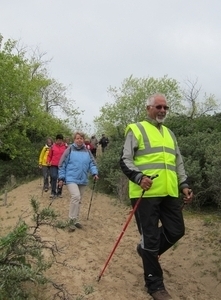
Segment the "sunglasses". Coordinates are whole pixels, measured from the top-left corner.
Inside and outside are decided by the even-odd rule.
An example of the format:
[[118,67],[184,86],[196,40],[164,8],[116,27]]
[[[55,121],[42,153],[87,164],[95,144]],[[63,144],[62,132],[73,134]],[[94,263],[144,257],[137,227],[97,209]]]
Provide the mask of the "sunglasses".
[[165,110],[169,110],[169,107],[164,105],[155,105],[157,106],[152,105],[151,106],[156,108],[157,110],[161,110],[163,108]]

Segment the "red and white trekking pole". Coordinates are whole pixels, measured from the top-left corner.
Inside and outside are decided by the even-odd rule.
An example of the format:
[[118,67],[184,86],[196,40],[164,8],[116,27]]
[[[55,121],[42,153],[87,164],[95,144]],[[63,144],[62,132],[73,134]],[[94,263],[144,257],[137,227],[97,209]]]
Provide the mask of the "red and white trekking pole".
[[[98,277],[97,281],[99,282],[106,268],[114,253],[118,245],[130,222],[138,206],[142,199],[145,192],[145,190],[143,190],[141,195],[139,199],[137,200],[135,205],[128,218],[124,226],[122,231],[115,244],[112,251],[111,252],[99,276]],[[150,179],[153,179],[159,176],[157,175],[153,175],[155,176],[151,176]]]

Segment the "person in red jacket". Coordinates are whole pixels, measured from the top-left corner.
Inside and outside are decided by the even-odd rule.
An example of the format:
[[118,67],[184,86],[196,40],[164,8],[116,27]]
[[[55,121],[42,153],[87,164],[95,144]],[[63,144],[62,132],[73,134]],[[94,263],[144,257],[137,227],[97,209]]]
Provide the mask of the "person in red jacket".
[[58,134],[56,137],[56,140],[52,147],[50,149],[47,159],[47,164],[50,165],[51,188],[51,193],[50,198],[54,198],[56,196],[62,198],[62,187],[58,187],[57,185],[58,173],[58,167],[59,161],[64,151],[66,150],[67,146],[64,142],[63,136],[62,134]]
[[85,147],[92,152],[93,146],[90,142],[90,141],[86,139],[84,143],[85,143]]

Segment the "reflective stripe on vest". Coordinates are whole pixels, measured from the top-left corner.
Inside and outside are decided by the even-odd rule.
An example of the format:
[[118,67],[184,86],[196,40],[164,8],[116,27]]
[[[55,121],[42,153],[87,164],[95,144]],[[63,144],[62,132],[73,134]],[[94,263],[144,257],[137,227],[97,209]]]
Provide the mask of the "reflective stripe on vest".
[[[175,139],[166,126],[162,126],[162,133],[153,125],[146,121],[128,125],[126,129],[126,133],[131,129],[138,142],[138,149],[135,154],[134,161],[135,166],[144,174],[151,176],[157,174],[160,176],[154,180],[151,188],[144,193],[144,197],[160,197],[169,195],[173,197],[178,197],[178,182],[176,170],[176,153],[175,151],[176,143]],[[140,186],[129,180],[129,198],[135,198],[140,197],[142,190]]]

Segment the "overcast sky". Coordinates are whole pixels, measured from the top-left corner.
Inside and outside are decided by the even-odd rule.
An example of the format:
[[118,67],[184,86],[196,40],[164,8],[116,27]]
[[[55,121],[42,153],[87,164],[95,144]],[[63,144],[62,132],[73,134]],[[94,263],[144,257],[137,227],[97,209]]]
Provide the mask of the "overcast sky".
[[219,101],[221,97],[220,85],[221,81],[221,0],[99,0],[0,0],[0,32],[3,36],[5,41],[9,38],[22,41],[26,45],[33,48],[39,47],[40,51],[47,53],[46,58],[53,58],[49,66],[50,76],[67,86],[72,84],[71,95],[80,109],[85,110],[82,120],[92,123],[94,116],[99,116],[99,110],[107,101],[111,101],[107,93],[107,87],[112,86],[120,87],[123,80],[131,75],[141,78],[151,76],[158,78],[166,75],[177,80],[182,83],[187,79],[198,80],[203,92],[214,94]]

